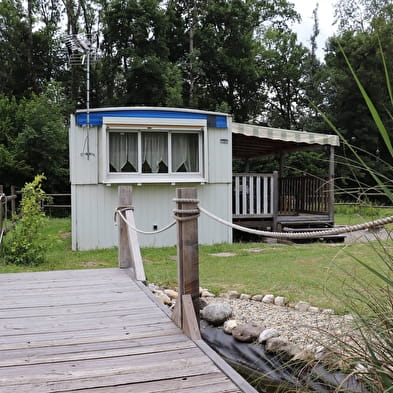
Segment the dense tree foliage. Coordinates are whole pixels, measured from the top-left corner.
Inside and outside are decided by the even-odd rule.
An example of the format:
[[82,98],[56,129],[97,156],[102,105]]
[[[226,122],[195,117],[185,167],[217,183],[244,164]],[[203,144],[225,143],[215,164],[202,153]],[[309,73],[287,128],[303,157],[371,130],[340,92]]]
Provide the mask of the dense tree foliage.
[[[393,7],[385,2],[377,1],[369,2],[361,1],[359,2],[340,2],[338,9],[341,19],[339,20],[341,31],[336,37],[331,38],[328,47],[328,51],[325,58],[328,78],[326,84],[326,98],[328,103],[326,111],[332,121],[342,133],[345,138],[359,151],[364,153],[366,163],[377,172],[383,175],[387,175],[388,167],[385,162],[389,162],[391,158],[387,151],[371,115],[357,86],[344,58],[344,53],[348,58],[367,93],[371,98],[388,130],[392,133],[393,125],[393,119],[387,108],[390,101],[383,63],[383,55],[388,66],[388,72],[392,73],[393,55]],[[340,185],[356,187],[372,184],[371,180],[366,172],[361,170],[352,162],[354,158],[349,150],[342,146],[339,162],[346,164],[339,167]],[[352,9],[354,16],[353,20],[348,20],[348,13]]]
[[[369,160],[375,164],[386,158],[370,116],[366,110],[343,58],[340,47],[346,52],[370,95],[383,113],[387,96],[378,40],[380,39],[388,64],[392,64],[393,6],[384,0],[339,0],[336,7],[338,34],[330,39],[325,60],[317,59],[318,7],[313,11],[314,26],[309,49],[299,42],[291,27],[299,18],[290,0],[165,0],[4,0],[0,4],[0,157],[2,164],[0,169],[1,183],[21,185],[36,173],[44,172],[48,180],[44,187],[49,191],[64,190],[67,186],[67,143],[66,132],[69,113],[86,105],[86,70],[83,64],[68,63],[70,53],[65,44],[65,37],[72,33],[91,38],[94,54],[91,66],[91,106],[149,105],[190,107],[230,112],[236,121],[262,123],[270,126],[330,133],[319,112],[327,113],[332,120],[358,148],[373,152],[378,157]],[[300,169],[307,160],[301,155],[288,160],[295,167]],[[338,177],[345,178],[354,175],[339,166]],[[310,165],[315,173],[319,172],[318,156]],[[390,126],[391,116],[384,111],[383,116]],[[256,163],[254,168],[261,169],[262,163]]]

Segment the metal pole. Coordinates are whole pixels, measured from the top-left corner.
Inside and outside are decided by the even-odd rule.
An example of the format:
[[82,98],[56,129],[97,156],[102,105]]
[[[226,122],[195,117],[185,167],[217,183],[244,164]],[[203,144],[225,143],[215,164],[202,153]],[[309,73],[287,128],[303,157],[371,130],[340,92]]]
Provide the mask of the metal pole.
[[90,39],[89,41],[89,47],[87,50],[87,66],[86,87],[87,90],[86,95],[86,117],[87,137],[86,145],[87,151],[87,159],[89,160],[90,155],[91,155],[90,151],[89,142],[89,138],[90,118]]

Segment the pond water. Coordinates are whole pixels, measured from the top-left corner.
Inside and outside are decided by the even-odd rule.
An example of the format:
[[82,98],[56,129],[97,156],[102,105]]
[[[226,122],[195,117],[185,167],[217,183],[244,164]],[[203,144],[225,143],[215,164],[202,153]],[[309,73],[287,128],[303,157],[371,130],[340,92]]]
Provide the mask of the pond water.
[[262,345],[251,343],[242,343],[237,341],[230,335],[224,333],[222,329],[210,327],[200,329],[204,340],[247,380],[252,385],[260,392],[265,393],[283,393],[308,391],[309,392],[329,393],[334,392],[335,388],[341,384],[343,388],[349,389],[353,392],[362,392],[361,387],[357,381],[340,372],[331,373],[320,365],[308,366],[303,363],[289,361],[276,354],[267,353]]

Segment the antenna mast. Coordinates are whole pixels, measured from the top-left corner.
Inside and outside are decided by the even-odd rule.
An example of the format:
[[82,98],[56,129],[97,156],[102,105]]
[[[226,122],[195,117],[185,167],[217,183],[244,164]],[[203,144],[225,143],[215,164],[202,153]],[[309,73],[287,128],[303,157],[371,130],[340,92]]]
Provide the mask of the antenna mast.
[[[86,35],[84,36],[76,34],[71,35],[67,35],[65,39],[65,43],[67,47],[68,51],[69,65],[83,65],[86,57],[86,131],[87,129],[86,136],[81,156],[86,156],[89,161],[90,156],[94,156],[94,153],[90,152],[89,132],[90,128],[90,68],[92,48],[91,39],[91,35]],[[83,54],[81,57],[81,52]]]

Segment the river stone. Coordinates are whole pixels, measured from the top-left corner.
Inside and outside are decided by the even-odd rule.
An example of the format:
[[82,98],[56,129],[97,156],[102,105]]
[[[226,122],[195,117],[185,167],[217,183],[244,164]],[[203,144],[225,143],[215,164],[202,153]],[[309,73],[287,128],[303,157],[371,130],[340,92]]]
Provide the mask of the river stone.
[[310,304],[308,302],[300,301],[295,305],[295,309],[299,311],[304,312],[308,311],[310,307]]
[[272,304],[274,301],[274,295],[270,294],[267,294],[263,297],[262,302],[265,303]]
[[320,311],[320,309],[319,308],[314,306],[310,306],[308,311],[314,313],[319,313]]
[[256,301],[257,301],[261,302],[263,297],[262,295],[258,294],[253,296],[252,295],[251,300]]
[[230,306],[226,304],[222,303],[212,303],[203,308],[200,313],[202,319],[207,321],[214,326],[218,326],[224,323],[232,314],[232,310]]
[[206,289],[203,289],[201,292],[201,297],[215,297],[215,295]]
[[171,289],[166,289],[165,288],[164,293],[172,299],[177,299],[178,297],[178,292],[175,291]]
[[277,296],[274,300],[274,304],[278,306],[285,306],[285,305],[287,302],[286,298],[281,296]]
[[155,293],[155,296],[165,305],[171,305],[171,300],[169,296],[167,295],[162,291],[159,291]]
[[228,334],[232,334],[232,330],[238,326],[238,324],[236,320],[228,320],[224,322],[224,324],[223,328],[224,332]]
[[260,334],[263,329],[264,328],[254,323],[245,323],[247,324],[243,324],[239,325],[232,330],[232,336],[237,340],[243,342],[250,342],[254,341],[258,338]]
[[251,295],[245,294],[240,294],[240,300],[249,300],[251,299]]
[[201,310],[206,307],[208,303],[202,298],[198,298],[197,301],[198,299],[197,303],[199,307],[199,310]]
[[294,355],[292,360],[296,361],[296,360],[305,362],[309,362],[314,360],[315,359],[314,354],[312,351],[306,348],[304,348]]
[[150,292],[154,292],[160,289],[159,288],[159,287],[153,283],[149,283],[148,286],[148,288],[152,291]]
[[237,291],[233,290],[232,291],[228,291],[226,295],[229,299],[235,299],[239,298],[240,294]]
[[283,337],[273,337],[266,341],[266,344],[265,348],[267,352],[277,353],[283,351],[285,351],[289,343],[287,339]]
[[262,331],[259,336],[258,341],[261,344],[265,343],[268,340],[274,337],[278,337],[280,336],[280,332],[277,330],[273,328],[269,328]]

